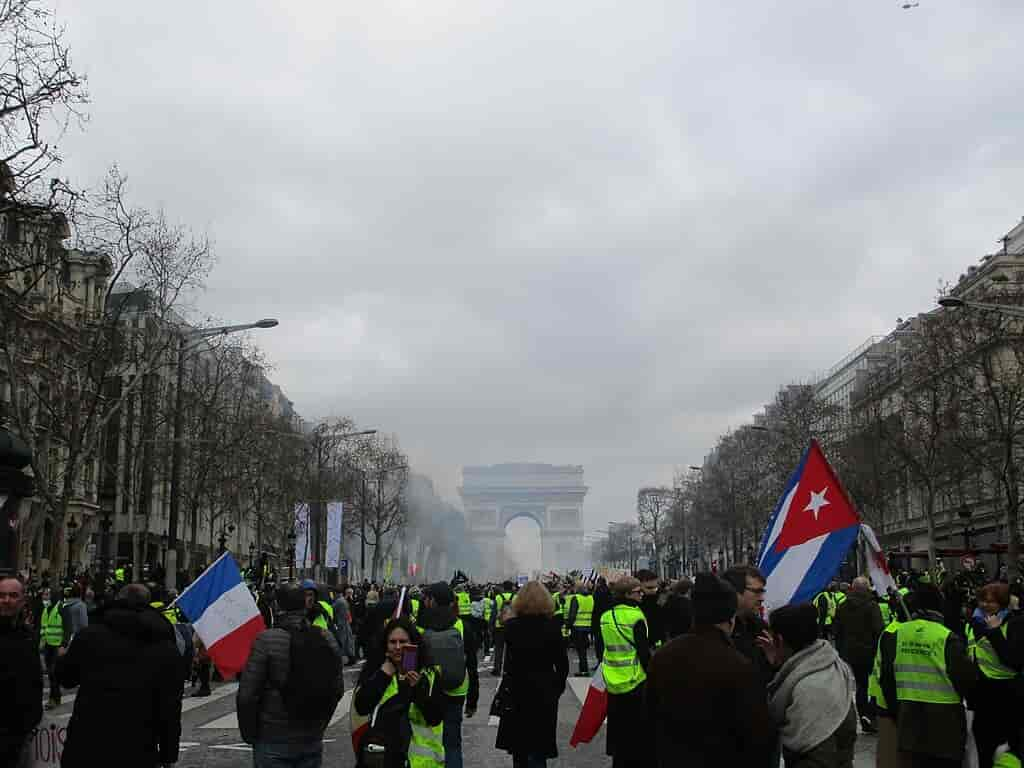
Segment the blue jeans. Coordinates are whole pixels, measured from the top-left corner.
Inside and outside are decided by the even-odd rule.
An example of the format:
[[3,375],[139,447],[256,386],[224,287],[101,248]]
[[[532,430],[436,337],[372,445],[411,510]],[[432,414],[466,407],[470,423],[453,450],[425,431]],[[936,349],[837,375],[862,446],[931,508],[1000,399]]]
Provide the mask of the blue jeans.
[[445,768],[463,768],[462,739],[463,708],[465,697],[461,696],[446,696],[446,702],[443,723],[443,743],[445,755]]
[[253,760],[254,768],[321,768],[323,747],[322,741],[311,743],[299,743],[295,744],[283,743],[276,744],[268,743],[258,743],[253,746]]

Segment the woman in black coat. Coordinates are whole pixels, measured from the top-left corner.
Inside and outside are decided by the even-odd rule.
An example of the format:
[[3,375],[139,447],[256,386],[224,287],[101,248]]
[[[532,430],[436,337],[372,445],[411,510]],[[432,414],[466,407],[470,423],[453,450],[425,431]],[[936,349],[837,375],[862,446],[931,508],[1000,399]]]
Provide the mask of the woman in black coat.
[[513,618],[505,624],[505,671],[501,686],[500,720],[495,746],[512,754],[514,768],[543,768],[549,758],[557,757],[556,735],[558,714],[558,701],[565,689],[569,670],[568,658],[559,623],[554,617],[554,603],[549,592],[540,582],[531,581],[520,590],[512,603]]

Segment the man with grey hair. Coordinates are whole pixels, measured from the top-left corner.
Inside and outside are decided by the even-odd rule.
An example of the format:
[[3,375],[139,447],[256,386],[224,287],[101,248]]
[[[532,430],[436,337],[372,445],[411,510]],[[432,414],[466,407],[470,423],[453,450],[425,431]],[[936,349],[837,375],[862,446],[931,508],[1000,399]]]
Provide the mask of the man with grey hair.
[[0,766],[17,765],[30,735],[42,717],[42,675],[33,637],[24,624],[22,615],[25,601],[25,587],[19,579],[8,575],[0,574],[0,657],[4,661],[0,666],[0,690],[4,691],[0,703]]
[[856,701],[862,729],[870,734],[876,732],[874,704],[868,698],[867,688],[879,637],[884,627],[879,605],[872,592],[869,579],[860,575],[854,580],[846,600],[838,606],[833,626],[833,634],[838,654],[853,670],[857,687]]

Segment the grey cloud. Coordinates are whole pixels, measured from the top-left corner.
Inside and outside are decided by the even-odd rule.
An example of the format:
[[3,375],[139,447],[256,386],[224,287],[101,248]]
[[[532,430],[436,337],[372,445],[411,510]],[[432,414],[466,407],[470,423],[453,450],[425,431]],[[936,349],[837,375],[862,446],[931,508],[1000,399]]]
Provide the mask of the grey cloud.
[[1024,8],[1009,0],[955,6],[926,0],[911,13],[886,0],[871,4],[680,2],[357,3],[186,2],[145,10],[122,0],[60,1],[77,60],[90,75],[94,115],[86,133],[67,139],[68,172],[87,179],[118,159],[143,200],[214,235],[221,261],[200,307],[227,320],[276,314],[283,325],[260,336],[280,381],[306,416],[343,412],[398,435],[413,457],[452,498],[459,464],[527,460],[585,464],[590,487],[588,528],[630,515],[638,485],[670,481],[673,467],[698,462],[717,434],[755,411],[783,383],[826,368],[867,337],[933,302],[939,278],[952,279],[1017,221],[1022,152],[1018,42]]

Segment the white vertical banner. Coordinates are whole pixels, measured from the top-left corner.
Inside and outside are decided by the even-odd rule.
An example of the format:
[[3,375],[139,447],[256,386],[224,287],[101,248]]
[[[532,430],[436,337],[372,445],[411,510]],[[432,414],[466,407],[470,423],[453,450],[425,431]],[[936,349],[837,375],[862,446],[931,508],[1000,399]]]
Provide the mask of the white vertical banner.
[[326,506],[326,516],[327,520],[326,531],[326,554],[325,563],[327,568],[336,568],[340,567],[342,536],[343,510],[343,502],[328,502]]
[[306,568],[309,557],[309,533],[310,511],[308,504],[301,502],[296,505],[294,512],[294,525],[296,537],[295,542],[294,560],[296,568]]

